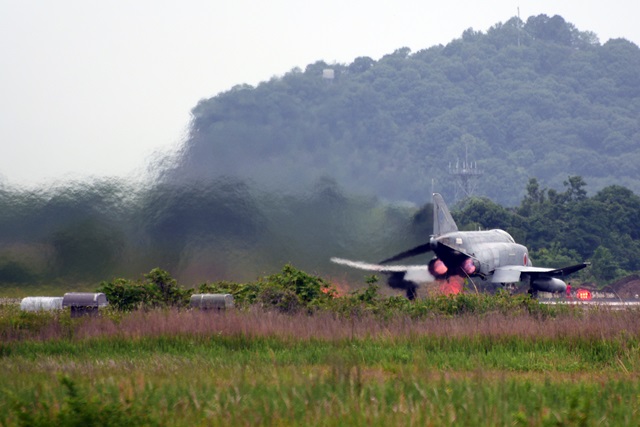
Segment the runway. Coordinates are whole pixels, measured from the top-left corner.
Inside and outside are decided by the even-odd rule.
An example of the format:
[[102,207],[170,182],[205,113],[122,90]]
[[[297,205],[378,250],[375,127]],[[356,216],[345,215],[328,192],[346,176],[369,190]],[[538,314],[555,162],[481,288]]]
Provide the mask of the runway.
[[551,305],[562,305],[577,306],[587,308],[602,308],[619,310],[624,309],[640,309],[640,300],[634,299],[593,299],[589,300],[567,299],[544,299],[538,301],[542,304]]

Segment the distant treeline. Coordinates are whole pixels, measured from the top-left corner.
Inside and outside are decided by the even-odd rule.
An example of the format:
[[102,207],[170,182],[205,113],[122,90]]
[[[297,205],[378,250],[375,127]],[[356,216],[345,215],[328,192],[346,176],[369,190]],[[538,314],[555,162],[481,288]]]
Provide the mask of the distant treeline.
[[[273,193],[236,179],[222,178],[189,186],[161,184],[145,189],[134,189],[121,182],[99,181],[39,191],[0,187],[0,287],[40,284],[93,284],[116,277],[135,278],[156,267],[172,272],[183,284],[194,284],[224,280],[246,282],[278,271],[287,263],[332,281],[364,284],[364,274],[329,263],[332,256],[375,261],[427,241],[432,231],[432,205],[391,204],[374,197],[350,193],[328,178],[321,179],[306,193]],[[628,273],[640,271],[640,198],[629,189],[619,186],[609,186],[588,197],[583,177],[569,176],[562,191],[541,187],[536,179],[530,180],[524,197],[516,208],[505,208],[485,198],[475,198],[453,208],[453,215],[462,229],[503,228],[531,249],[534,263],[547,266],[559,266],[575,262],[592,261],[593,266],[576,277],[603,285]],[[427,260],[420,258],[412,261],[421,264]]]
[[525,244],[531,251],[531,257],[536,265],[558,267],[584,261],[591,261],[593,265],[577,276],[585,280],[590,280],[602,285],[640,269],[640,198],[629,189],[616,185],[605,187],[591,197],[587,197],[586,184],[581,176],[571,176],[564,182],[565,190],[561,192],[551,189],[541,188],[536,179],[530,179],[526,189],[526,195],[517,208],[504,208],[485,198],[470,199],[459,212],[454,212],[454,217],[468,229],[482,228],[502,228],[511,233],[517,242]]
[[[524,22],[515,17],[484,32],[469,29],[445,46],[440,45],[413,52],[403,47],[377,60],[361,56],[349,64],[330,64],[319,61],[256,86],[242,85],[201,102],[194,108],[190,134],[176,162],[163,172],[167,183],[228,176],[250,179],[272,189],[303,188],[323,176],[330,176],[349,191],[374,194],[389,200],[406,200],[422,204],[433,184],[449,200],[453,199],[454,185],[448,166],[462,165],[466,158],[482,172],[476,193],[507,206],[516,206],[522,198],[529,178],[536,176],[541,184],[558,189],[569,174],[586,178],[594,192],[615,183],[640,193],[640,120],[640,48],[625,39],[612,39],[601,45],[595,33],[580,30],[560,16],[531,16]],[[333,79],[322,78],[326,69],[333,70]]]

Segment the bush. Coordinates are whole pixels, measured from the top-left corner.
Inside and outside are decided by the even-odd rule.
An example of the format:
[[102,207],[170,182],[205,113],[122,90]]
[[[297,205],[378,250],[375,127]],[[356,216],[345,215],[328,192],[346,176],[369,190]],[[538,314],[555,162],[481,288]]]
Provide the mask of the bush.
[[262,288],[259,297],[259,301],[263,308],[274,308],[283,313],[290,314],[294,314],[300,311],[300,309],[305,306],[296,293],[289,289],[285,289],[275,284],[268,284]]
[[[264,308],[273,307],[283,312],[292,313],[302,309],[312,310],[323,305],[336,296],[335,289],[322,278],[310,275],[287,264],[281,272],[259,279],[256,283],[242,284],[230,282],[218,282],[210,284],[201,284],[198,288],[198,293],[229,293],[233,295],[235,304],[242,309],[259,302]],[[110,304],[118,310],[129,311],[138,308],[171,307],[184,307],[188,305],[190,296],[194,293],[194,289],[182,289],[167,271],[156,268],[145,275],[146,282],[132,282],[126,279],[115,279],[111,282],[103,282],[97,292],[104,292]]]
[[283,267],[282,273],[269,276],[261,280],[261,283],[265,283],[268,286],[274,286],[278,288],[292,292],[300,299],[301,303],[308,307],[319,300],[329,295],[330,284],[323,279],[317,276],[312,276],[288,264]]
[[302,309],[313,311],[319,307],[326,306],[329,301],[337,296],[337,292],[330,284],[320,277],[310,275],[288,264],[283,267],[282,272],[261,278],[257,282],[245,284],[239,284],[231,282],[218,282],[210,284],[201,284],[197,290],[202,293],[229,293],[233,295],[237,307],[245,308],[256,303],[261,304],[263,308],[274,308],[285,313],[295,313]]
[[183,307],[188,305],[193,289],[181,289],[169,273],[156,267],[144,276],[148,281],[142,282],[132,282],[126,279],[115,279],[111,282],[102,282],[100,288],[96,291],[105,293],[110,305],[119,310],[128,311],[138,308],[171,307]]
[[[384,297],[380,295],[376,277],[372,276],[366,279],[368,286],[345,296],[338,297],[334,287],[322,278],[308,274],[287,263],[281,272],[261,278],[257,282],[243,284],[223,281],[210,284],[201,284],[196,291],[200,293],[228,293],[233,295],[236,308],[247,308],[258,303],[264,309],[272,308],[278,311],[291,314],[303,311],[310,313],[320,310],[330,311],[345,317],[358,317],[369,314],[386,320],[401,315],[413,318],[422,318],[435,315],[454,316],[470,314],[479,315],[494,312],[509,314],[527,313],[545,317],[554,316],[561,308],[543,305],[526,295],[511,295],[506,292],[499,292],[495,295],[479,294],[442,295],[410,301],[402,297]],[[122,311],[129,311],[137,308],[174,307],[180,308],[188,305],[193,289],[182,289],[168,272],[156,268],[144,276],[147,281],[135,283],[125,279],[116,279],[111,282],[104,282],[97,292],[104,292],[113,308]]]

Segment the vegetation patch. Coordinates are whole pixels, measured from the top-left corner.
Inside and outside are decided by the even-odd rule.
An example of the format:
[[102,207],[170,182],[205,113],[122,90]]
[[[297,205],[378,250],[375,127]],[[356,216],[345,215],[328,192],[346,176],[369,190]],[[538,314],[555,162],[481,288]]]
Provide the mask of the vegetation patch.
[[342,295],[329,282],[288,265],[280,272],[246,284],[223,282],[201,285],[198,291],[232,293],[238,304],[231,310],[201,310],[188,307],[188,297],[194,289],[183,289],[165,270],[153,269],[142,281],[116,280],[102,283],[100,290],[108,294],[112,305],[95,317],[71,318],[69,312],[21,312],[16,304],[0,305],[0,420],[2,425],[210,425],[387,425],[392,424],[427,425],[626,425],[638,417],[640,385],[640,312],[545,306],[525,295],[495,294],[440,295],[413,300],[380,294],[375,276],[367,279],[367,287]]
[[[517,332],[531,325],[531,314],[496,318],[482,325],[486,317],[468,316],[392,323],[371,317],[354,323],[340,322],[343,338],[303,335],[300,323],[311,322],[316,328],[323,325],[319,315],[245,311],[213,314],[209,328],[227,319],[245,332],[213,330],[208,334],[192,331],[160,333],[151,326],[138,328],[136,337],[126,336],[128,318],[140,323],[139,313],[126,313],[118,324],[122,329],[118,335],[94,333],[91,337],[37,341],[27,339],[2,345],[0,371],[0,422],[4,425],[75,425],[78,419],[90,425],[229,425],[248,424],[267,425],[298,424],[321,425],[368,424],[450,425],[456,423],[479,425],[627,425],[639,415],[637,396],[640,391],[637,331],[632,327],[622,330],[604,330],[602,336],[589,338],[575,331],[562,334],[546,322],[529,337]],[[582,319],[586,329],[592,331],[608,320],[619,328],[639,315],[608,313]],[[176,321],[186,320],[180,314],[156,309],[143,314],[149,322],[165,315]],[[516,331],[506,335],[507,326],[494,331],[490,326],[509,321]],[[260,318],[272,328],[266,331],[259,322]],[[90,324],[100,319],[86,319],[82,322]],[[378,332],[366,335],[365,329]],[[353,328],[358,335],[349,337]]]

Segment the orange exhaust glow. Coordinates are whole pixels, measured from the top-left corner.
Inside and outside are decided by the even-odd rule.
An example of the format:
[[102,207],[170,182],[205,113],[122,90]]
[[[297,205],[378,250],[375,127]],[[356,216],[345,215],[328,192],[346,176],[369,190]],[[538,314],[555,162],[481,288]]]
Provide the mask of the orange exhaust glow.
[[447,279],[440,281],[440,285],[439,289],[442,294],[447,295],[456,295],[462,293],[464,280],[461,276],[452,276]]
[[346,282],[336,279],[332,279],[334,280],[330,280],[330,285],[326,287],[321,287],[321,292],[330,296],[333,298],[337,298],[345,296],[349,293],[349,286]]

